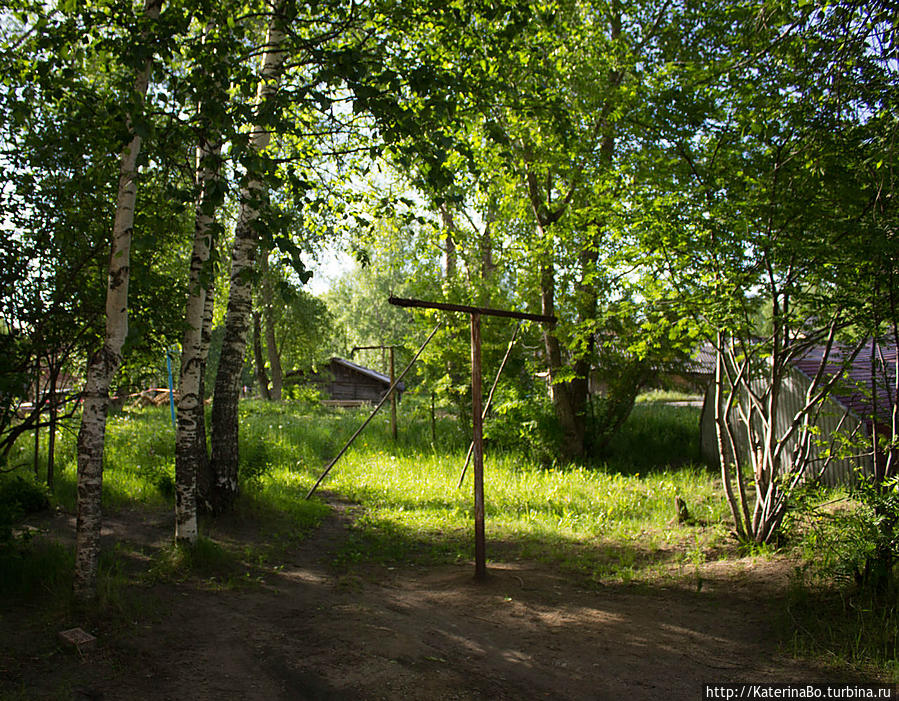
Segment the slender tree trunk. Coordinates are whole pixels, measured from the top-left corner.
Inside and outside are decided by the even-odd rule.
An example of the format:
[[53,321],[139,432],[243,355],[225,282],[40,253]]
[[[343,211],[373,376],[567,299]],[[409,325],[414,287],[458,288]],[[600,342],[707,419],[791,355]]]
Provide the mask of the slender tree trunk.
[[53,491],[55,480],[55,448],[57,428],[58,406],[57,387],[60,368],[55,359],[51,359],[50,366],[50,386],[49,390],[50,394],[50,404],[49,408],[50,414],[48,437],[46,482],[48,490]]
[[271,377],[271,383],[270,400],[275,401],[282,401],[283,374],[280,359],[280,355],[276,340],[271,278],[269,277],[268,252],[263,256],[263,277],[262,281],[263,311],[263,319],[265,342]]
[[254,310],[252,313],[253,327],[253,350],[256,379],[260,394],[265,401],[271,401],[272,397],[269,388],[269,382],[265,366],[265,360],[262,347],[262,329],[261,316],[260,312]]
[[[724,403],[725,380],[724,369],[723,334],[719,331],[716,338],[716,360],[714,381],[714,419],[716,435],[716,442],[721,471],[721,476],[727,501],[734,519],[735,530],[741,541],[746,539],[746,526],[749,522],[749,515],[744,501],[741,509],[734,494],[732,485],[731,460],[738,460],[732,439],[726,442],[728,414],[731,402]],[[738,474],[737,481],[741,480]]]
[[219,170],[220,142],[209,143],[202,137],[197,149],[197,181],[199,193],[195,217],[195,235],[189,272],[188,297],[185,313],[185,329],[182,341],[182,354],[177,413],[176,445],[175,536],[176,542],[194,544],[198,537],[197,512],[197,480],[207,461],[205,439],[205,422],[203,396],[205,362],[208,346],[203,340],[207,288],[211,285],[212,276],[209,269],[210,254],[215,244],[214,237],[213,214],[216,204],[213,200],[212,186],[217,179]]
[[445,203],[440,205],[440,211],[445,234],[445,280],[450,283],[455,282],[457,271],[457,258],[455,236],[455,225],[452,213]]
[[[104,345],[90,357],[83,397],[82,422],[78,437],[77,511],[74,593],[79,600],[91,599],[95,594],[98,557],[100,548],[102,476],[104,447],[110,383],[121,362],[121,352],[128,328],[128,288],[130,268],[130,252],[137,188],[136,183],[137,169],[136,165],[141,146],[141,137],[132,131],[132,138],[122,153],[109,268],[106,303],[106,327]],[[142,97],[146,95],[152,61],[148,60],[135,79],[134,93]],[[158,19],[163,0],[147,0],[143,11],[148,18]]]
[[274,328],[274,324],[271,317],[271,313],[269,313],[264,320],[267,353],[271,375],[271,391],[270,393],[272,401],[281,401],[282,397],[283,379],[283,374],[280,361],[280,354],[277,346]]
[[493,277],[496,267],[493,254],[493,245],[492,229],[495,219],[495,212],[492,203],[488,208],[486,220],[481,236],[481,277],[487,288],[490,289],[490,283]]
[[[543,324],[544,345],[550,382],[552,403],[563,434],[564,443],[562,447],[567,458],[577,458],[584,453],[584,428],[583,415],[579,419],[574,403],[570,383],[558,380],[558,376],[563,367],[561,347],[555,332],[555,324]],[[541,314],[548,316],[555,316],[555,270],[552,262],[548,262],[543,265],[540,278],[541,292]]]
[[[252,308],[252,274],[257,248],[256,222],[258,218],[258,206],[265,193],[265,185],[254,172],[247,173],[247,184],[241,191],[241,199],[232,250],[229,296],[222,350],[215,384],[212,417],[212,468],[215,474],[215,482],[210,497],[213,510],[217,513],[230,509],[238,490],[238,404],[240,393],[240,380]],[[273,9],[273,16],[269,26],[256,101],[257,115],[262,114],[276,91],[286,55],[282,47],[285,38],[281,15],[282,3],[278,2]],[[258,153],[270,142],[270,132],[260,121],[251,129],[249,146]]]
[[33,461],[33,467],[35,482],[40,478],[40,466],[39,461],[41,421],[42,397],[41,386],[40,382],[41,372],[40,360],[38,360],[37,370],[34,385],[34,397],[35,419]]
[[198,508],[207,513],[212,513],[211,498],[212,486],[214,482],[214,476],[211,467],[207,446],[207,439],[205,405],[205,380],[209,349],[211,344],[212,319],[214,310],[215,290],[215,278],[212,274],[205,295],[200,354],[201,358],[201,367],[199,371],[200,385],[198,395],[200,402],[197,411],[196,451],[194,455],[199,461],[197,465],[197,492]]

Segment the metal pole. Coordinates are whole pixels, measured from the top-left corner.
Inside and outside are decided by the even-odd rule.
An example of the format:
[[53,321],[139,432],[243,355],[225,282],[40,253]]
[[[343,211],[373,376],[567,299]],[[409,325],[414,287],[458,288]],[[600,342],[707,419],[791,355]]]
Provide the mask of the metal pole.
[[473,458],[475,525],[475,579],[482,580],[486,578],[485,513],[483,477],[483,439],[482,392],[480,313],[471,313],[472,414],[473,432]]
[[[392,388],[390,392],[391,402],[391,433],[395,443],[397,440],[397,406],[396,391]],[[395,351],[393,346],[389,346],[389,366],[390,382],[391,388],[395,387]]]

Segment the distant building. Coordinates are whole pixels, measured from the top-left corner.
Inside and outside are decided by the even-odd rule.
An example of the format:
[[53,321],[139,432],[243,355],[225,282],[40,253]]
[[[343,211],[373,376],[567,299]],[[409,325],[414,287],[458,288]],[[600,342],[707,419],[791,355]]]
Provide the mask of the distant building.
[[[315,373],[306,376],[305,381],[319,386],[325,401],[334,405],[351,406],[367,403],[377,403],[385,396],[390,386],[390,378],[383,374],[339,357],[332,357],[327,366]],[[397,386],[397,399],[400,399],[405,389],[404,383],[400,382]]]

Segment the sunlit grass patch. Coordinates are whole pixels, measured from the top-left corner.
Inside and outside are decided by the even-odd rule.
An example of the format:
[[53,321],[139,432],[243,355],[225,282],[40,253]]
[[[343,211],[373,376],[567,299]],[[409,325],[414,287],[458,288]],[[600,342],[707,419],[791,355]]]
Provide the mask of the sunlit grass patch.
[[[503,557],[532,557],[564,564],[594,579],[616,573],[623,567],[639,569],[654,562],[662,550],[678,547],[698,528],[707,528],[713,543],[724,537],[724,529],[717,526],[727,515],[713,478],[704,468],[692,466],[627,476],[616,472],[582,467],[543,469],[507,454],[486,459],[485,471],[485,500],[488,540],[499,542]],[[356,526],[365,533],[348,546],[358,551],[361,539],[377,551],[378,559],[420,559],[416,554],[428,545],[427,559],[471,558],[473,550],[471,531],[473,516],[470,472],[462,489],[456,488],[464,457],[462,452],[413,459],[364,445],[349,452],[329,482],[329,487],[365,505],[367,518]],[[698,525],[677,524],[674,495],[685,498]]]
[[[637,576],[696,542],[696,532],[704,533],[700,541],[712,549],[724,536],[725,507],[714,477],[691,460],[698,429],[698,412],[694,409],[647,404],[638,407],[604,464],[596,466],[555,466],[547,469],[513,452],[496,452],[488,441],[485,471],[487,535],[496,557],[542,559],[591,577]],[[401,406],[398,441],[391,439],[387,412],[376,417],[326,479],[324,487],[362,505],[364,516],[355,524],[347,551],[350,560],[442,561],[473,557],[471,467],[462,489],[457,486],[468,443],[467,433],[453,417],[441,416],[436,424],[437,440],[433,439],[429,413],[411,402]],[[306,493],[326,464],[367,417],[370,409],[330,410],[294,402],[243,401],[240,406],[240,463],[241,495],[232,518],[253,520],[267,545],[251,556],[270,557],[277,549],[306,536],[328,513],[320,499],[305,500]],[[170,506],[174,476],[174,438],[167,407],[124,411],[109,418],[104,480],[104,503],[113,506],[138,503]],[[73,446],[57,485],[57,498],[74,508],[74,450]],[[693,520],[689,525],[676,523],[674,500],[677,494],[687,502]],[[664,454],[665,460],[653,461],[653,454]]]
[[[164,505],[173,503],[174,485],[174,431],[171,424],[168,406],[139,409],[128,408],[109,414],[104,448],[103,505],[115,507],[136,504]],[[77,459],[76,446],[77,422],[70,422],[58,432],[55,455],[55,473],[54,496],[58,504],[70,512],[76,509],[76,489]],[[13,451],[30,463],[33,459],[33,441],[19,439]],[[46,469],[46,434],[41,444],[40,463],[40,476],[42,480]]]

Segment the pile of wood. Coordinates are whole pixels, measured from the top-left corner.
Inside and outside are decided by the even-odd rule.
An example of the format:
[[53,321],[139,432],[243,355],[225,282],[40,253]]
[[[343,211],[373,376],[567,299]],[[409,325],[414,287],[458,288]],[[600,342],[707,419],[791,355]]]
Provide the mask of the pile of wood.
[[[166,388],[150,388],[128,396],[131,401],[132,406],[138,407],[161,406],[169,403],[170,399],[169,395],[170,391]],[[179,398],[177,390],[174,393],[174,401],[177,402]]]

